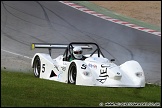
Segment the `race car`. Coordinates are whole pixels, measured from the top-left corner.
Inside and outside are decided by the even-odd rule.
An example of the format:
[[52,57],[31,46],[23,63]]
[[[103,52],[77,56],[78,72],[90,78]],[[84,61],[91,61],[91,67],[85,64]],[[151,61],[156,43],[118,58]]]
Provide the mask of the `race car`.
[[[72,42],[68,44],[54,44],[46,43],[48,44],[42,43],[33,43],[32,45],[32,49],[39,48],[45,48],[49,50],[49,53],[36,53],[32,59],[31,65],[33,69],[35,77],[50,80],[66,83],[78,85],[88,86],[92,86],[113,87],[145,87],[145,77],[144,72],[142,68],[138,62],[134,60],[127,61],[119,66],[114,63],[115,59],[111,59],[105,58],[105,57],[97,44],[92,42]],[[83,52],[84,59],[74,59],[70,61],[69,58],[72,57],[73,53],[73,48],[75,47],[78,46],[82,48],[84,53]],[[62,49],[64,52],[56,57],[57,58],[52,58],[51,53],[51,49],[57,50],[61,50],[59,51],[60,53]]]

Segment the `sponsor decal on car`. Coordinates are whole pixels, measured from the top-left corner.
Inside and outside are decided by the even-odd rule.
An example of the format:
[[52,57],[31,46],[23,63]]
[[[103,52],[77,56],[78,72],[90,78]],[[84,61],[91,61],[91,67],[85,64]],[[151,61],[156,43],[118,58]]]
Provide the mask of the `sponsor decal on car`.
[[60,68],[64,71],[66,70],[66,67],[64,66]]
[[103,84],[107,79],[107,77],[109,77],[107,74],[107,68],[105,69],[101,69],[100,72],[99,78],[97,79],[95,79]]
[[88,66],[91,68],[93,68],[97,69],[97,65],[95,64],[90,64],[89,62]]

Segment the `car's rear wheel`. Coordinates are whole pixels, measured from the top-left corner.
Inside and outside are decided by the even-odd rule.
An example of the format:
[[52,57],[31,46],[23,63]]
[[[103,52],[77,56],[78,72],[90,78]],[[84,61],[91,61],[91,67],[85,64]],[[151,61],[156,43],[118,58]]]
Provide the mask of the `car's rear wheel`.
[[33,64],[34,71],[34,75],[35,77],[39,77],[40,75],[41,66],[41,62],[39,56],[36,56],[34,60],[34,66]]
[[69,67],[68,74],[68,83],[72,84],[76,84],[76,80],[77,72],[76,64],[73,62],[72,62]]

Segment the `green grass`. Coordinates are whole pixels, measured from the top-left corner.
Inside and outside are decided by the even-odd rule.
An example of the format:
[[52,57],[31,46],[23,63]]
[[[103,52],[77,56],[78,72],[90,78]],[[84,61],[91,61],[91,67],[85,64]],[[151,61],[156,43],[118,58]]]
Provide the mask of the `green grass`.
[[96,12],[103,14],[112,18],[118,19],[122,21],[124,21],[135,24],[139,26],[151,29],[156,30],[161,32],[161,27],[157,26],[152,24],[146,23],[143,21],[141,21],[137,19],[128,17],[114,12],[102,7],[96,5],[96,4],[86,1],[70,1],[75,3],[77,4],[85,7]]
[[146,87],[142,88],[116,88],[98,87],[94,87],[80,86],[62,83],[43,79],[35,78],[33,74],[33,73],[10,72],[9,72],[1,70],[1,106],[4,107],[31,107],[29,106],[36,107],[68,107],[72,106],[73,107],[77,106],[84,107],[86,106],[91,107],[91,106],[98,107],[101,102],[105,103],[108,102],[160,102],[161,105],[161,87],[156,85],[146,85]]

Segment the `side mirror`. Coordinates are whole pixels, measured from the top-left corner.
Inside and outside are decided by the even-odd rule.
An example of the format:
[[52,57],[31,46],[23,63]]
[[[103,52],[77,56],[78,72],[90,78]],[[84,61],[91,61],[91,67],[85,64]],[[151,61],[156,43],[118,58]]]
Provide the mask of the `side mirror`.
[[116,60],[114,59],[109,60],[112,62]]

